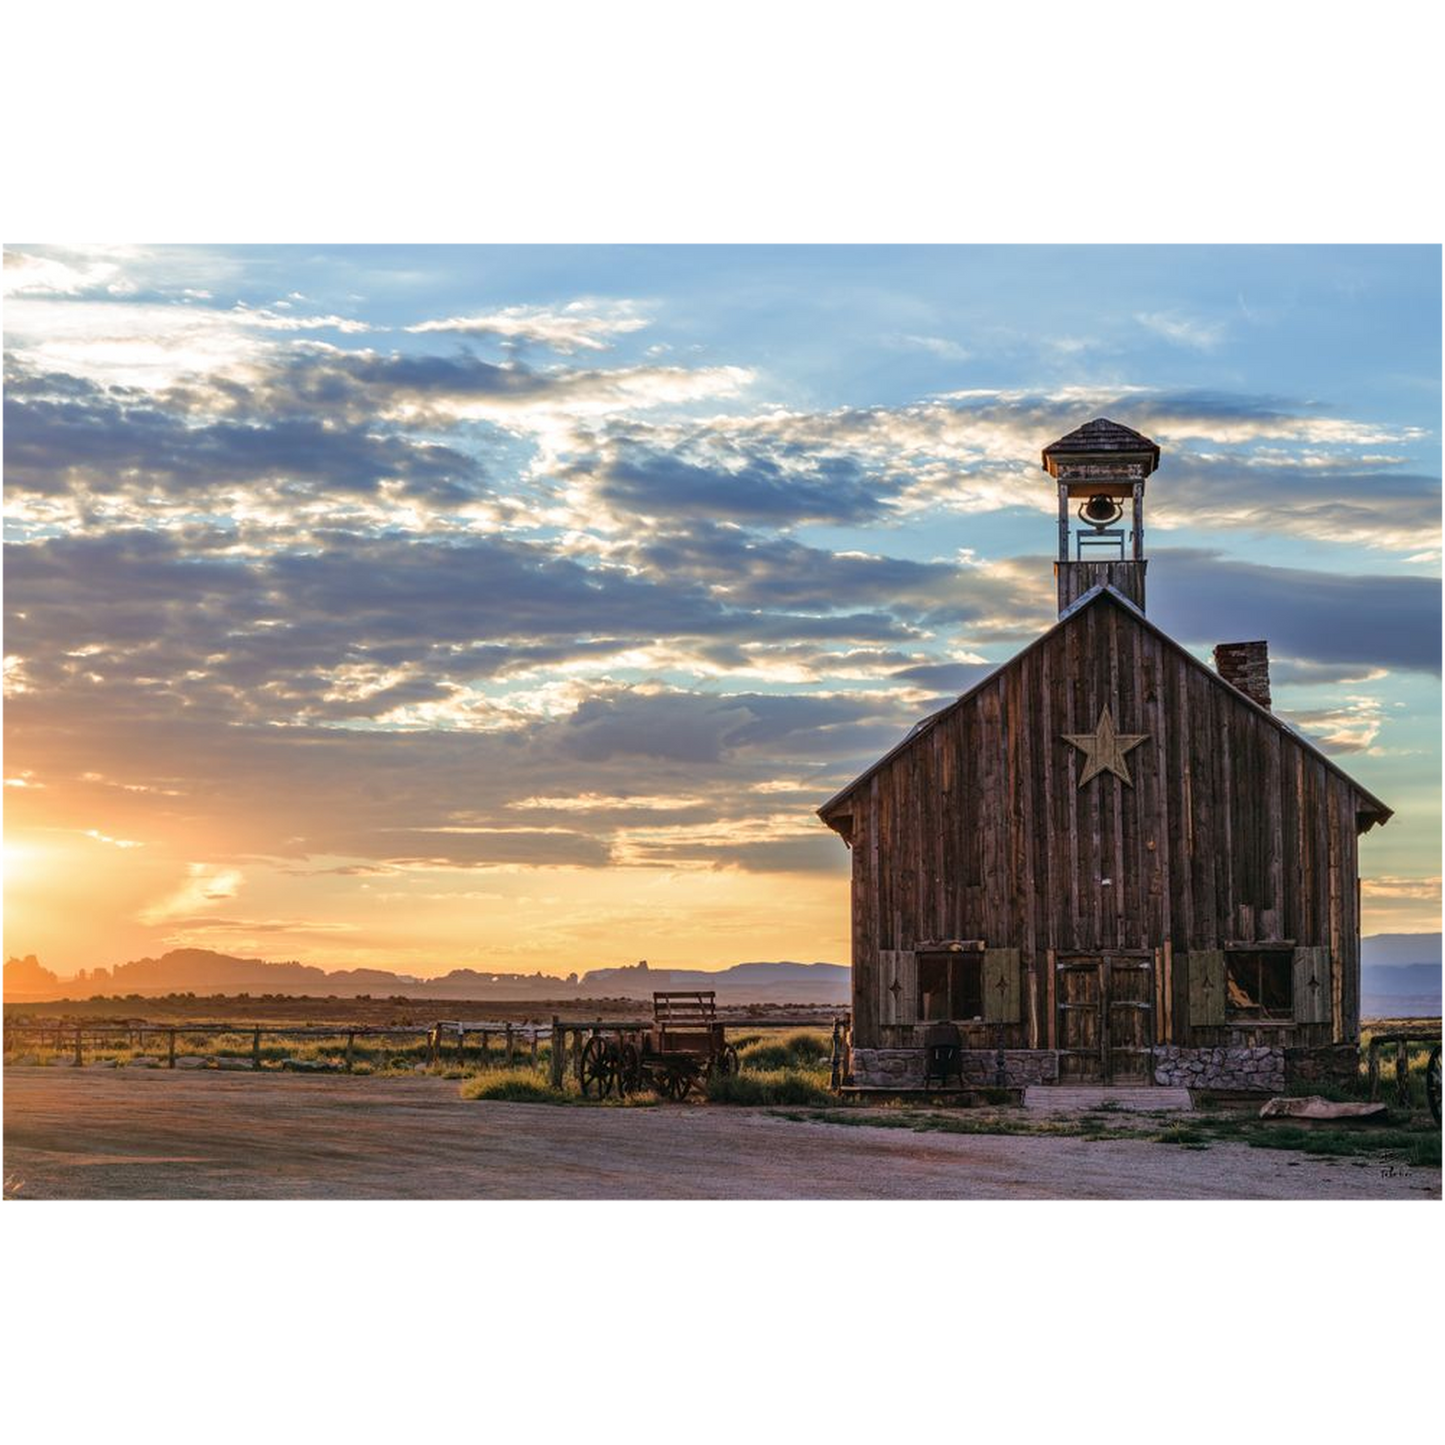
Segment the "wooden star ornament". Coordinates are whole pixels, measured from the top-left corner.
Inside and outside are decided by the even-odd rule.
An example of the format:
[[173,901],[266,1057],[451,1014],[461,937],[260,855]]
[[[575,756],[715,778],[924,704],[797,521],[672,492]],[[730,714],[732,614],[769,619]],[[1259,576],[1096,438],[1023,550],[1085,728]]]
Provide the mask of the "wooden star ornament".
[[1125,754],[1146,740],[1150,735],[1126,735],[1117,733],[1109,707],[1104,706],[1094,734],[1062,735],[1063,739],[1086,754],[1086,762],[1078,784],[1082,788],[1101,772],[1108,771],[1113,773],[1127,785],[1132,787],[1132,781],[1125,759]]

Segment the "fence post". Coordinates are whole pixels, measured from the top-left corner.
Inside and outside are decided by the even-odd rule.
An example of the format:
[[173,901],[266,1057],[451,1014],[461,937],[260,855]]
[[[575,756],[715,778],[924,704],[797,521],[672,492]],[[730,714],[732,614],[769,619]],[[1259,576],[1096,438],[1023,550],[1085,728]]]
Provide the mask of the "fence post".
[[254,1028],[253,1035],[252,1060],[253,1069],[258,1071],[261,1067],[260,1043],[261,1033],[259,1026]]
[[464,1051],[465,1033],[465,1025],[459,1022],[458,1027],[457,1059],[459,1063],[462,1059]]
[[553,1014],[552,1021],[550,1067],[551,1084],[554,1089],[561,1090],[563,1083],[563,1059],[562,1055],[563,1039],[559,1016]]
[[1376,1038],[1372,1038],[1368,1049],[1368,1066],[1369,1098],[1370,1102],[1375,1102],[1377,1098],[1379,1078],[1378,1044]]
[[534,1023],[531,1028],[530,1049],[530,1059],[531,1065],[534,1070],[537,1066],[538,1060],[538,1028]]
[[1403,1106],[1407,1106],[1409,1101],[1408,1058],[1408,1040],[1403,1038],[1396,1043],[1396,1059],[1395,1070],[1398,1101]]
[[83,1065],[82,1049],[83,1049],[83,1033],[81,1028],[77,1026],[76,1033],[74,1062],[75,1066],[79,1067]]
[[168,1032],[168,1068],[173,1069],[176,1067],[176,1030],[172,1027]]
[[513,1026],[509,1021],[505,1028],[505,1040],[506,1066],[511,1069],[514,1063],[514,1035]]
[[355,1036],[354,1032],[348,1032],[346,1049],[345,1066],[346,1072],[351,1073],[353,1069],[353,1063],[354,1041]]
[[841,1085],[841,1024],[839,1019],[835,1017],[833,1024],[832,1032],[830,1066],[830,1088],[836,1091]]

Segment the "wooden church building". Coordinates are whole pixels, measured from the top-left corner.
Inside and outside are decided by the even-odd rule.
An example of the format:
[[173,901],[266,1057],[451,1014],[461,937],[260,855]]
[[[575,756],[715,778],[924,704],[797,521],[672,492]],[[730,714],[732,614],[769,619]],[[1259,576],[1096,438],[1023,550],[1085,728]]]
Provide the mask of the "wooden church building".
[[1126,1082],[1278,1090],[1288,1079],[1354,1071],[1360,1007],[1358,838],[1392,812],[1271,710],[1265,642],[1220,644],[1212,670],[1145,616],[1144,493],[1161,449],[1130,428],[1099,418],[1046,447],[1042,465],[1058,486],[1057,624],[957,700],[919,723],[902,742],[818,810],[852,851],[852,1083],[860,1087],[921,1087],[931,1044],[953,1042],[963,1083]]

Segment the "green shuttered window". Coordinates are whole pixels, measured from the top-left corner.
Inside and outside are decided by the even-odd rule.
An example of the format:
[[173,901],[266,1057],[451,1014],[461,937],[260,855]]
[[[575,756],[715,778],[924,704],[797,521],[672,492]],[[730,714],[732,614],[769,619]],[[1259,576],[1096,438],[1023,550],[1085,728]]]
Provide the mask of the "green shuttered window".
[[1015,948],[986,949],[983,958],[983,991],[984,1019],[989,1022],[1006,1023],[1018,1022],[1020,1015],[1020,950]]
[[1189,1025],[1193,1027],[1220,1025],[1225,1022],[1225,959],[1223,950],[1197,950],[1187,954],[1189,1008]]
[[1302,1024],[1331,1022],[1331,961],[1328,947],[1297,947],[1293,952],[1293,1001],[1295,1021]]

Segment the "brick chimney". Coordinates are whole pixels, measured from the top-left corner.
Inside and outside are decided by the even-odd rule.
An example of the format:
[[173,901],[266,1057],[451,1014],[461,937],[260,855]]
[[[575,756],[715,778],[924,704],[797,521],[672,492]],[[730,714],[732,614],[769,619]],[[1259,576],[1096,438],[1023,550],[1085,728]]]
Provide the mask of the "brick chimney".
[[1257,703],[1267,709],[1271,709],[1271,698],[1267,641],[1254,641],[1217,644],[1214,649],[1214,660],[1216,669],[1221,678],[1243,692]]

